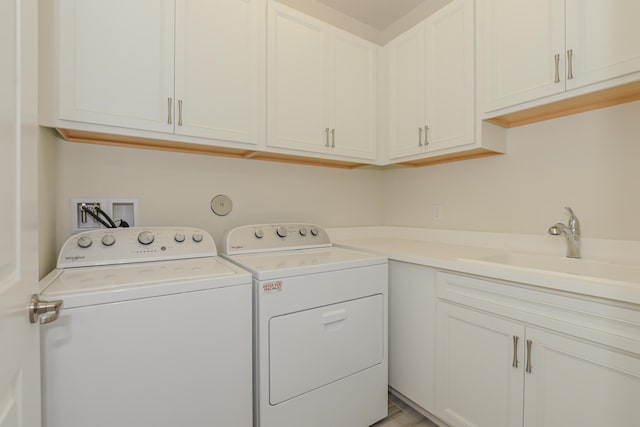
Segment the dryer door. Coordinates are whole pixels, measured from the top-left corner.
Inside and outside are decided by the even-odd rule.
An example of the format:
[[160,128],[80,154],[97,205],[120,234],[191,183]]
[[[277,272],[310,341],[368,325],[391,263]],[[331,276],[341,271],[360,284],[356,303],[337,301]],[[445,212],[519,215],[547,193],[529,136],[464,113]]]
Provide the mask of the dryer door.
[[270,318],[269,333],[270,404],[275,405],[351,375],[381,363],[384,358],[384,300],[382,294],[367,297]]

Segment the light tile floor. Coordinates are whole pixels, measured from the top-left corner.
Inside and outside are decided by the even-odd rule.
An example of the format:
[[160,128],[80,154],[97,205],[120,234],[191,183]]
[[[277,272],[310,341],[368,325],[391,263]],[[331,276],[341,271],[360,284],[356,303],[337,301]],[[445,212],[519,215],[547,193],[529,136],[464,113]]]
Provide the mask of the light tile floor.
[[389,408],[388,410],[389,416],[370,427],[437,427],[436,425],[402,401],[390,394],[389,397]]

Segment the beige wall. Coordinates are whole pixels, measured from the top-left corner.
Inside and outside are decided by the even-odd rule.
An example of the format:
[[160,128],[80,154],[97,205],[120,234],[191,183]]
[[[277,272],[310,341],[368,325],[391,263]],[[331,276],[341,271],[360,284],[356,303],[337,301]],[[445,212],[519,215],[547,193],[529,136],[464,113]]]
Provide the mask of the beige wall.
[[[544,234],[549,226],[559,221],[566,222],[563,206],[571,206],[581,220],[583,237],[640,240],[640,118],[640,101],[623,105],[543,122],[508,130],[507,143],[508,155],[419,168],[386,170],[383,174],[384,225],[392,225],[534,234]],[[439,220],[433,220],[433,207],[436,203],[443,206],[443,217]]]
[[[219,243],[226,230],[243,224],[281,222],[312,222],[327,226],[377,225],[383,222],[380,193],[382,173],[373,169],[347,170],[252,160],[248,160],[72,143],[58,140],[57,247],[61,246],[71,233],[70,199],[79,197],[124,198],[139,198],[139,219],[142,226],[181,225],[199,227],[209,231]],[[227,194],[235,204],[232,213],[225,217],[215,216],[210,209],[210,201],[216,194]]]
[[57,150],[58,146],[54,130],[40,127],[38,138],[38,220],[39,274],[41,278],[54,268],[56,263],[58,248],[56,244],[57,238],[57,210],[59,199],[57,192]]
[[[313,222],[327,226],[390,225],[532,234],[544,234],[552,223],[567,220],[562,207],[572,206],[581,220],[585,237],[640,240],[640,194],[637,189],[640,178],[640,102],[623,105],[508,130],[508,155],[412,169],[408,168],[346,170],[268,162],[71,143],[52,138],[50,133],[40,144],[40,212],[47,206],[57,206],[56,216],[40,215],[41,275],[52,269],[58,249],[71,232],[69,198],[90,196],[140,198],[140,224],[148,226],[179,224],[204,228],[219,242],[226,230],[241,224],[296,221]],[[234,211],[228,217],[217,217],[209,210],[210,199],[217,194],[228,194],[234,202]],[[443,205],[443,219],[433,220],[434,204]]]

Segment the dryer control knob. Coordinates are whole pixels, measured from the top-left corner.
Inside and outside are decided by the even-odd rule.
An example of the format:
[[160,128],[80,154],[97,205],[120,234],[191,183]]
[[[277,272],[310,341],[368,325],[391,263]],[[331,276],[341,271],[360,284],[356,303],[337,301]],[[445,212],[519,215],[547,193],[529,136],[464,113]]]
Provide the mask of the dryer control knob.
[[287,237],[288,233],[287,229],[283,226],[279,226],[276,231],[276,233],[279,237],[283,238]]
[[192,235],[192,240],[197,243],[202,242],[203,238],[203,235],[200,233],[196,233]]
[[300,236],[305,237],[307,234],[307,229],[303,227],[302,226],[299,230],[299,232]]
[[174,235],[174,239],[177,243],[181,243],[185,241],[185,237],[184,233],[177,233]]
[[115,236],[112,234],[106,234],[102,237],[101,241],[103,245],[108,247],[113,245],[116,241]]
[[91,246],[92,244],[92,240],[89,236],[83,235],[84,236],[80,236],[77,242],[77,243],[80,248],[87,248]]
[[311,227],[310,231],[313,236],[318,236],[319,233],[317,228],[315,227]]
[[138,242],[144,245],[148,245],[154,242],[155,238],[151,231],[142,231],[138,236]]
[[264,237],[264,233],[263,230],[259,229],[255,231],[254,234],[256,238],[261,239]]

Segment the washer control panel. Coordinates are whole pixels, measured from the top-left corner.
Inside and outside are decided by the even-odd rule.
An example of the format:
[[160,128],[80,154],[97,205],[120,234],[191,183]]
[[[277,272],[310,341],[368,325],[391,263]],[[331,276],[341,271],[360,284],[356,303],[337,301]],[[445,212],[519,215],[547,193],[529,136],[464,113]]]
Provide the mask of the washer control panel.
[[305,223],[286,223],[284,224],[260,224],[237,227],[229,231],[225,236],[222,252],[228,255],[266,252],[299,249],[305,249],[332,246],[328,235],[324,229],[318,225]]
[[117,264],[206,257],[217,255],[216,247],[213,239],[206,231],[200,229],[184,227],[152,227],[148,228],[133,227],[129,228],[120,228],[92,230],[72,236],[64,244],[59,254],[57,267],[62,268]]

